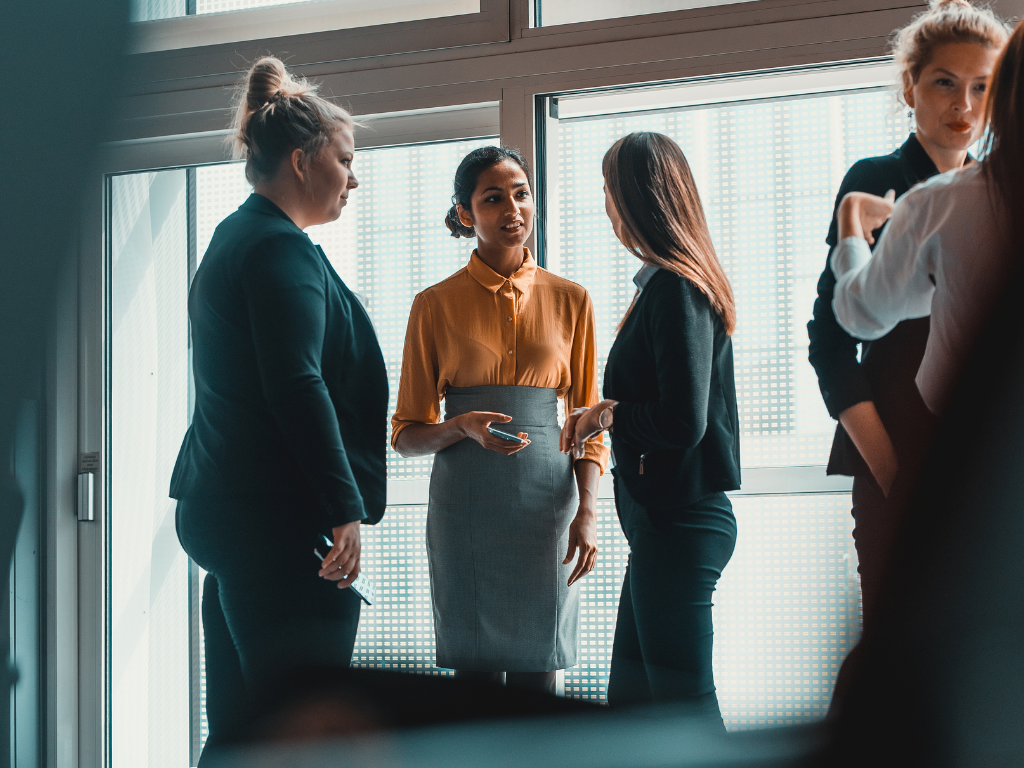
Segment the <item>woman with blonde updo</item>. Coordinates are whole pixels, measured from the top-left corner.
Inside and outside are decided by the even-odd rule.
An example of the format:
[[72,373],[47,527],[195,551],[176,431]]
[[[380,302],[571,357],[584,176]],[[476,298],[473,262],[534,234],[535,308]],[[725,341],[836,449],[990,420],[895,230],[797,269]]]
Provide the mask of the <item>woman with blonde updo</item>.
[[[865,625],[875,614],[894,523],[884,504],[899,467],[911,473],[934,421],[915,383],[929,337],[929,316],[901,321],[882,336],[864,342],[847,332],[837,320],[833,304],[836,279],[830,264],[839,242],[839,203],[852,191],[882,196],[891,190],[897,198],[928,178],[974,163],[967,149],[981,137],[986,127],[985,113],[989,82],[996,60],[1009,35],[1009,27],[989,9],[975,7],[966,0],[933,0],[930,8],[893,36],[893,53],[900,75],[900,94],[913,113],[915,130],[901,147],[890,155],[865,159],[854,164],[841,184],[828,236],[829,256],[818,283],[818,295],[808,329],[810,339],[809,354],[829,413],[839,421],[828,466],[828,473],[853,475],[854,536],[861,582]],[[880,230],[873,233],[872,244],[880,237]],[[849,667],[844,664],[840,682]],[[837,681],[837,698],[843,685]]]
[[[217,227],[191,287],[189,298],[195,389],[194,418],[183,442],[171,481],[171,496],[177,499],[177,532],[184,550],[207,572],[202,605],[206,647],[207,703],[211,746],[221,738],[244,696],[294,668],[312,665],[348,666],[360,615],[360,598],[348,588],[360,571],[360,523],[377,523],[384,513],[386,484],[385,451],[388,386],[383,358],[368,314],[303,229],[336,220],[358,184],[351,167],[354,159],[353,120],[347,112],[317,95],[315,86],[291,77],[278,59],[267,57],[255,62],[242,84],[235,122],[235,139],[254,193]],[[318,565],[312,551],[326,534],[334,545]]]

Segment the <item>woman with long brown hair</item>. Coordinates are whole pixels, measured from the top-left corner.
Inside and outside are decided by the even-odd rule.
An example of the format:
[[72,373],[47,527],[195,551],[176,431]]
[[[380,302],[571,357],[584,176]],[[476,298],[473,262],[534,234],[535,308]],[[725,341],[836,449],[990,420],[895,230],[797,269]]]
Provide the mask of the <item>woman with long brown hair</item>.
[[611,146],[603,161],[607,213],[618,240],[643,263],[634,280],[638,291],[621,324],[607,362],[602,403],[572,412],[562,430],[561,449],[581,456],[586,440],[606,429],[612,434],[617,512],[630,549],[620,600],[608,688],[610,705],[671,701],[682,704],[722,725],[712,672],[712,592],[736,545],[736,523],[726,491],[740,487],[739,426],[735,389],[731,335],[736,323],[733,293],[715,252],[691,170],[679,146],[664,134],[632,133]]

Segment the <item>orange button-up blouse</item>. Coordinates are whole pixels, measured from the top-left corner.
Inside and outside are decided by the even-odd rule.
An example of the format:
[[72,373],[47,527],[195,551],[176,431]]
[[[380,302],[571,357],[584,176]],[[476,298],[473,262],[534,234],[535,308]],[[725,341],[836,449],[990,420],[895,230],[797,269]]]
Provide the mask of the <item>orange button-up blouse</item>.
[[[396,411],[392,419],[392,446],[403,429],[411,423],[439,423],[441,415],[440,404],[448,387],[462,388],[489,385],[511,385],[556,389],[559,397],[564,398],[567,412],[579,406],[592,406],[598,402],[595,347],[595,319],[590,295],[581,286],[538,267],[528,249],[524,249],[526,258],[519,270],[507,279],[490,269],[474,252],[465,268],[417,295],[412,305],[406,336]],[[600,434],[587,442],[584,456],[606,470],[609,451]]]

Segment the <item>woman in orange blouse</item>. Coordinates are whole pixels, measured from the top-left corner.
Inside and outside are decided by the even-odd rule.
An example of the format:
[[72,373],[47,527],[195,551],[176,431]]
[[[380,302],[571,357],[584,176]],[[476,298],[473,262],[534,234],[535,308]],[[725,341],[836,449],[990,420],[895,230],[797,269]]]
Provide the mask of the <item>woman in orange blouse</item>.
[[[609,454],[599,435],[587,443],[582,458],[574,460],[558,451],[557,398],[564,398],[567,411],[597,403],[594,314],[590,297],[582,287],[539,268],[524,244],[533,229],[534,207],[526,163],[517,151],[485,146],[467,155],[456,172],[454,204],[445,221],[454,237],[477,237],[478,245],[465,268],[419,294],[412,303],[391,443],[402,456],[436,455],[430,483],[427,535],[438,666],[456,669],[457,675],[499,682],[506,673],[510,684],[554,692],[556,671],[576,664],[579,620],[578,580],[592,570],[596,561],[596,490]],[[491,433],[490,428],[512,434],[512,440]],[[445,400],[445,420],[441,421],[440,401]]]

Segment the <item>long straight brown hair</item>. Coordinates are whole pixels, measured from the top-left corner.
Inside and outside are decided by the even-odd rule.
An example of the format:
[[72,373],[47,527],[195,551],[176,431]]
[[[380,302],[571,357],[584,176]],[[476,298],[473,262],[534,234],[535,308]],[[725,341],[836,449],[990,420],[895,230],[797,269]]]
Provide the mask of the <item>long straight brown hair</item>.
[[998,60],[993,73],[986,109],[989,125],[989,151],[983,162],[990,184],[997,211],[1002,214],[1006,243],[1013,258],[1024,259],[1024,22],[1020,22],[1013,33]]
[[634,132],[616,141],[602,159],[604,180],[622,222],[627,248],[644,263],[672,271],[691,281],[708,299],[715,311],[721,316],[727,333],[732,335],[736,324],[735,304],[732,289],[714,249],[697,188],[689,166],[680,147],[666,135],[648,132]]

